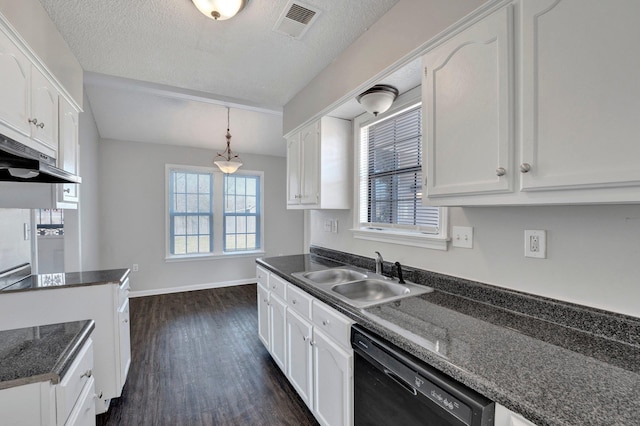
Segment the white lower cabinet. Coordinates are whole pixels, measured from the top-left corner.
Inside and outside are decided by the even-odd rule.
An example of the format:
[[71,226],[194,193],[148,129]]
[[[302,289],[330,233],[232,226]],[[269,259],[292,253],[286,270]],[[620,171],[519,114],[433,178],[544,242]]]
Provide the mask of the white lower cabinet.
[[351,349],[347,350],[342,348],[316,327],[313,332],[313,357],[314,361],[313,376],[314,413],[318,421],[324,425],[352,425],[353,391],[353,353]]
[[495,413],[495,426],[536,426],[534,423],[526,419],[520,415],[499,404],[496,404]]
[[285,321],[286,317],[286,303],[279,298],[279,297],[272,293],[270,296],[269,309],[270,341],[270,353],[283,372],[286,371],[286,325]]
[[[260,339],[314,415],[320,424],[328,426],[353,425],[353,352],[350,345],[350,327],[353,322],[332,308],[321,302],[294,285],[288,283],[285,291],[281,287],[282,278],[271,274],[265,279],[265,270],[258,266],[258,326]],[[285,296],[284,301],[279,297],[283,292]],[[268,283],[268,290],[263,284]],[[285,351],[281,352],[284,344]]]
[[59,383],[54,385],[50,381],[29,384],[0,390],[0,412],[2,416],[0,424],[16,426],[86,426],[95,425],[96,420],[95,397],[95,380],[93,376],[94,362],[93,340],[89,338],[77,355],[72,364]]
[[[95,285],[62,287],[22,292],[8,292],[0,298],[0,310],[3,314],[3,320],[0,329],[10,329],[55,323],[92,319],[96,322],[92,335],[94,345],[92,375],[95,380],[95,393],[99,397],[94,399],[97,414],[107,411],[111,399],[120,396],[125,383],[131,361],[129,311],[128,297],[129,291],[129,282],[127,278],[122,284],[108,283]],[[23,315],[25,311],[30,312],[28,316]]]
[[287,357],[288,359],[286,375],[302,399],[311,410],[313,410],[313,402],[312,398],[313,386],[313,355],[311,343],[313,335],[312,324],[290,309],[287,315]]

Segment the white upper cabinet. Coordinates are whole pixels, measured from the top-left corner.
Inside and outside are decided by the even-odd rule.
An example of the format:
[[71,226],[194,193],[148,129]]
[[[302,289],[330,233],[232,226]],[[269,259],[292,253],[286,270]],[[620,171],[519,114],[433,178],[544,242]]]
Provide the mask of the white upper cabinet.
[[[58,166],[66,171],[77,175],[79,166],[79,147],[78,143],[79,127],[79,112],[65,99],[60,96],[59,105],[59,142],[60,152],[58,160]],[[75,184],[63,184],[58,186],[59,193],[58,200],[69,203],[77,203],[79,198],[79,185]]]
[[0,30],[0,122],[11,129],[26,136],[30,136],[31,129],[29,121],[30,101],[30,85],[31,63],[28,59],[5,33]]
[[640,80],[637,73],[640,68],[640,57],[638,53],[640,2],[636,0],[601,1],[597,0],[538,0],[522,2],[522,62],[523,66],[522,109],[522,162],[530,170],[522,175],[522,191],[536,191],[549,189],[618,187],[630,185],[640,185],[640,144],[638,140],[640,133]]
[[59,93],[53,84],[36,68],[32,66],[31,81],[31,116],[29,120],[32,126],[31,137],[41,144],[41,148],[38,149],[46,153],[47,149],[55,152],[54,157],[57,157],[58,147],[58,101]]
[[424,55],[423,101],[424,143],[423,152],[427,153],[423,168],[429,198],[454,195],[504,192],[512,190],[513,110],[512,8],[507,6],[464,30]]
[[636,55],[640,29],[636,22],[640,12],[640,2],[633,0],[600,1],[596,0],[520,0],[492,12],[460,30],[425,54],[423,60],[427,71],[423,80],[425,176],[428,204],[446,206],[617,203],[640,202],[640,145],[637,141],[640,130],[640,81],[636,75],[640,65],[640,55]]
[[346,209],[350,207],[350,179],[348,173],[351,149],[351,121],[328,117],[323,117],[289,136],[287,140],[287,209]]

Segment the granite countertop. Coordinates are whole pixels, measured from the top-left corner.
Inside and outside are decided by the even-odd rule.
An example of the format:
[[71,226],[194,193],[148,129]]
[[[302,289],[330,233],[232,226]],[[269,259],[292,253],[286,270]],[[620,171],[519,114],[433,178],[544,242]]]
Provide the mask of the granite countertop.
[[91,334],[95,326],[93,319],[56,324],[30,327],[4,331],[0,331],[0,389],[46,381],[50,381],[54,384],[59,383],[85,342]]
[[[532,308],[526,314],[472,298],[481,291],[475,286],[470,286],[469,294],[462,295],[440,290],[434,280],[433,292],[363,309],[355,308],[293,277],[291,273],[340,266],[339,262],[312,255],[296,255],[261,259],[258,263],[337,309],[368,329],[487,397],[526,417],[538,425],[636,425],[640,416],[640,345],[637,341],[640,322],[629,318],[597,318],[602,312],[575,313],[572,306],[556,303],[555,310],[573,317],[561,324],[544,318],[545,309],[554,310],[553,302],[541,298],[534,303],[527,299]],[[610,332],[618,337],[618,332],[626,338],[617,340],[578,328],[578,319],[591,318],[603,328],[624,329]],[[502,302],[513,297],[512,293],[493,290],[495,300]],[[427,284],[431,283],[413,279],[412,281]],[[574,319],[577,326],[570,326]]]
[[74,286],[79,286],[98,285],[112,283],[121,283],[125,281],[129,274],[129,269],[124,268],[118,269],[107,270],[44,274],[32,275],[12,285],[1,290],[0,292],[27,291]]

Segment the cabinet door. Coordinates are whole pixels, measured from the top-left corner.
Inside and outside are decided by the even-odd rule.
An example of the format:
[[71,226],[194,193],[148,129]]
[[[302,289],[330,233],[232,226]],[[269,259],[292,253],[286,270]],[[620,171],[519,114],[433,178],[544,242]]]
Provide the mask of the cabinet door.
[[119,358],[120,360],[119,365],[120,385],[120,389],[124,386],[131,362],[130,326],[129,304],[129,300],[127,299],[118,311],[119,327],[119,345],[120,349]]
[[[66,171],[74,174],[78,174],[79,151],[78,138],[79,127],[78,126],[78,112],[71,105],[68,101],[61,97],[59,107],[59,135],[60,139],[59,143],[58,166]],[[58,185],[60,191],[59,200],[77,203],[79,195],[79,185],[75,184],[66,184],[62,185]]]
[[0,122],[17,131],[27,136],[30,136],[31,128],[28,121],[29,117],[29,96],[31,64],[26,57],[2,31],[0,31],[0,92],[2,95],[0,98]]
[[287,205],[296,205],[300,203],[301,186],[300,165],[300,152],[299,133],[288,139],[287,142]]
[[286,325],[285,321],[286,315],[286,303],[272,293],[270,294],[269,311],[270,337],[270,352],[277,364],[282,370],[284,373],[286,370]]
[[571,188],[592,188],[640,184],[640,170],[638,166],[640,125],[640,83],[637,77],[640,61],[638,53],[640,3],[636,0],[620,0],[613,2],[594,0],[541,0],[522,2],[523,56],[523,145],[521,162],[530,165],[530,171],[522,175],[522,191]]
[[313,356],[311,348],[312,327],[310,323],[294,312],[288,309],[286,321],[287,327],[287,357],[288,361],[286,374],[292,384],[300,396],[310,409],[312,409],[312,393],[313,387],[312,364]]
[[258,320],[258,331],[260,339],[268,351],[270,348],[269,323],[269,311],[268,307],[269,303],[269,294],[267,290],[262,287],[263,286],[257,285],[257,298]]
[[311,205],[318,204],[319,200],[320,182],[320,159],[319,122],[317,121],[306,127],[302,130],[300,135],[301,163],[301,191],[300,204]]
[[313,376],[314,382],[314,413],[319,422],[324,425],[349,425],[353,423],[353,351],[348,352],[341,348],[321,332],[314,328],[313,343],[314,372]]
[[423,56],[425,75],[423,82],[423,153],[427,153],[423,165],[423,175],[427,177],[427,188],[428,198],[450,195],[506,192],[511,191],[514,173],[511,168],[513,144],[513,100],[512,7],[506,7],[479,21]]
[[42,73],[34,67],[32,67],[31,76],[31,118],[38,121],[32,124],[32,137],[46,147],[55,152],[57,157],[58,147],[58,93],[56,89],[50,81],[46,79]]

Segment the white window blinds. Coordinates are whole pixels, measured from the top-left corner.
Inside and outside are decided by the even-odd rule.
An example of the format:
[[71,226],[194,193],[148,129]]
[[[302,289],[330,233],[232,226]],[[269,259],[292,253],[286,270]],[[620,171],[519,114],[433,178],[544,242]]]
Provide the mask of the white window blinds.
[[393,228],[412,229],[431,234],[438,234],[440,226],[440,208],[422,206],[422,148],[421,137],[422,127],[421,108],[418,104],[387,118],[361,128],[360,155],[360,226],[375,228]]

